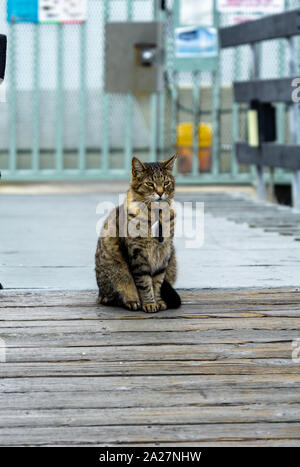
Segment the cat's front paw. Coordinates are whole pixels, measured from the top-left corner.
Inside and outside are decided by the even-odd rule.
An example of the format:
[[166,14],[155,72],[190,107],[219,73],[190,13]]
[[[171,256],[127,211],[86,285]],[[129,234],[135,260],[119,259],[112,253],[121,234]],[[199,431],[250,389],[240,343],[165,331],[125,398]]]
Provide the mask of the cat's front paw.
[[125,304],[125,308],[127,308],[127,309],[132,311],[136,311],[140,310],[141,306],[141,304],[137,301],[127,301]]
[[159,310],[162,311],[167,309],[167,305],[165,301],[162,300],[158,300],[157,305],[159,306]]
[[103,296],[99,294],[97,301],[98,304],[101,305],[99,304],[105,305],[109,304],[109,299],[105,296]]
[[142,310],[147,313],[155,313],[159,311],[160,309],[159,304],[154,302],[152,303],[146,303],[142,305]]

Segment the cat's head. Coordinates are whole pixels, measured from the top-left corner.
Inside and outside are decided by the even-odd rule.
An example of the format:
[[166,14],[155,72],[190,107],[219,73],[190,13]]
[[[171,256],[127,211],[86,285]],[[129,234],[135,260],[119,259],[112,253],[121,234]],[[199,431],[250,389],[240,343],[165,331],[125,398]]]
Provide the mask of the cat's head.
[[132,169],[131,188],[139,200],[149,202],[165,200],[169,200],[174,197],[175,185],[175,179],[173,173],[174,164],[177,156],[176,155],[165,161],[150,163],[141,162],[138,158],[134,157],[132,160]]

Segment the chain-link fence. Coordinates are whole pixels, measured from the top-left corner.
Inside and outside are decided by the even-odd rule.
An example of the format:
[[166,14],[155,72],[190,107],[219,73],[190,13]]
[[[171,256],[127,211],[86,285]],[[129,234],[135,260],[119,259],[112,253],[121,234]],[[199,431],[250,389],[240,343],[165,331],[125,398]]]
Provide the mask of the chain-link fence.
[[[231,155],[226,157],[226,166],[231,163],[231,167],[234,173],[249,172],[251,168],[236,165],[233,141],[240,140],[244,141],[247,140],[247,120],[246,118],[247,106],[234,104],[232,97],[232,82],[237,81],[241,81],[250,79],[252,66],[252,57],[249,44],[235,48],[225,49],[221,52],[221,61],[220,59],[222,90],[223,97],[221,100],[221,114],[226,107],[224,119],[221,118],[221,131],[222,135],[221,139],[220,158],[225,155],[224,148],[227,148]],[[260,56],[259,65],[259,78],[264,79],[275,78],[289,76],[289,62],[288,45],[287,40],[283,39],[273,40],[265,41],[259,45],[259,52]],[[278,143],[289,142],[289,118],[288,114],[289,110],[288,106],[284,104],[276,104],[277,110],[276,132]],[[244,11],[243,13],[235,14],[230,13],[221,15],[220,20],[221,26],[227,26],[247,20],[254,20],[263,16],[263,12]],[[290,182],[290,174],[286,171],[278,169],[275,174],[277,182]],[[287,0],[283,2],[283,10],[290,10],[300,8],[300,0]],[[300,65],[300,38],[297,39],[298,57],[298,61]]]
[[[234,105],[232,99],[232,81],[250,78],[250,54],[247,46],[221,52],[219,66],[217,72],[181,72],[173,70],[174,26],[172,22],[173,0],[166,2],[169,11],[160,17],[158,0],[88,0],[87,22],[79,25],[43,24],[20,24],[8,23],[6,19],[6,1],[0,2],[0,32],[9,35],[7,86],[7,103],[0,103],[0,167],[5,178],[13,180],[48,179],[105,179],[127,178],[130,170],[130,159],[133,153],[145,160],[162,158],[176,150],[177,124],[198,122],[212,126],[213,135],[211,169],[203,173],[189,169],[181,181],[202,183],[238,183],[252,181],[252,175],[248,168],[238,167],[235,161],[233,140],[246,137],[245,108]],[[158,18],[166,21],[166,38],[167,60],[165,89],[162,93],[149,95],[109,94],[104,92],[104,69],[105,65],[104,48],[105,23],[111,21],[150,21]],[[287,75],[286,45],[284,40],[267,42],[262,45],[261,77],[274,77]],[[286,110],[284,104],[278,104],[278,140],[285,140],[287,132]],[[233,14],[221,13],[220,26],[229,25],[237,20]],[[300,0],[285,2],[288,9],[300,7]]]

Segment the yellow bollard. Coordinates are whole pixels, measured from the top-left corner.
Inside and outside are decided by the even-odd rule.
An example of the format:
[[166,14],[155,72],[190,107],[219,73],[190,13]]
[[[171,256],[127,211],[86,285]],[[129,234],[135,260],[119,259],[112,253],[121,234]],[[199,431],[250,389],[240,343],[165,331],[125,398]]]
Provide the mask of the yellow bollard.
[[[186,173],[190,172],[192,168],[193,150],[193,140],[194,124],[189,122],[190,123],[182,123],[177,126],[177,142],[178,164],[178,173]],[[212,135],[212,128],[210,124],[206,123],[202,123],[198,125],[198,168],[199,172],[209,172],[211,168],[211,157]]]

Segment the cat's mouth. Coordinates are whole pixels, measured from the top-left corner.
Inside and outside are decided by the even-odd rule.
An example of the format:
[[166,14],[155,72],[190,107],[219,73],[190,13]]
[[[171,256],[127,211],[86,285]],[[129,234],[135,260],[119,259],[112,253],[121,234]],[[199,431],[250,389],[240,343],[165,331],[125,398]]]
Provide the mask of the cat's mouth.
[[161,194],[163,195],[155,194],[154,196],[154,200],[157,201],[163,201],[167,199],[165,198],[167,198],[165,193]]
[[170,203],[170,198],[165,194],[164,194],[161,196],[160,196],[156,194],[148,197],[148,203],[154,202],[160,204],[166,203],[164,202]]

